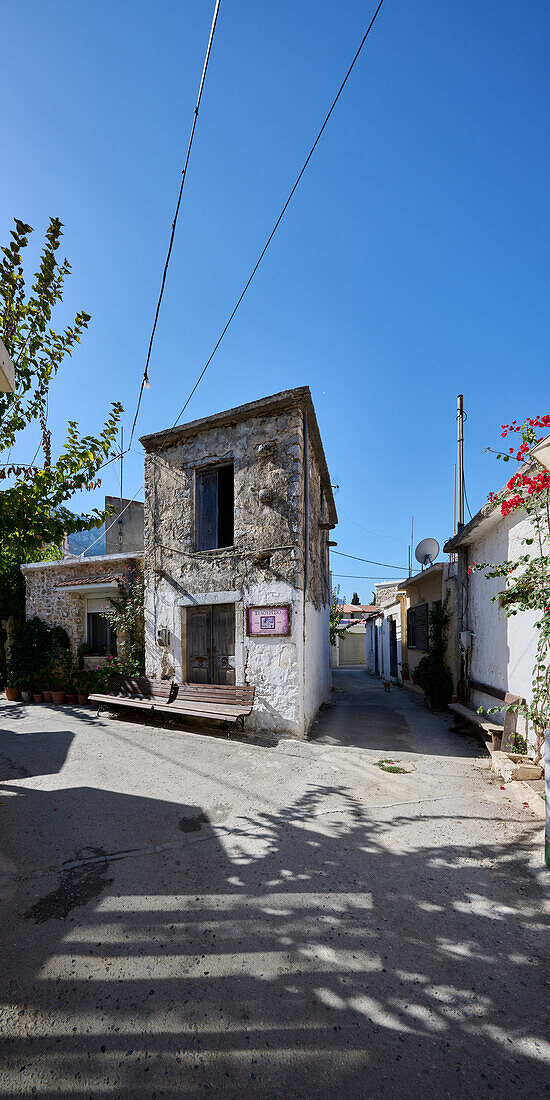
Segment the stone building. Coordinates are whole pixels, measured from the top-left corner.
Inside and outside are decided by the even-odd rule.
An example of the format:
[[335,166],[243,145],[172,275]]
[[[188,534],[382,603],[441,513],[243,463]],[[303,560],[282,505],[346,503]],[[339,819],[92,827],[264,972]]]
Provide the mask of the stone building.
[[74,656],[82,644],[86,645],[90,657],[97,663],[107,652],[116,648],[116,639],[100,610],[109,605],[109,596],[118,596],[118,581],[128,584],[136,573],[143,569],[143,503],[138,503],[130,508],[125,506],[131,502],[122,501],[122,513],[119,498],[105,497],[105,503],[112,513],[107,520],[107,527],[113,525],[106,536],[106,543],[112,550],[104,554],[78,557],[66,553],[62,559],[25,564],[21,566],[26,582],[26,618],[37,616],[51,626],[61,626],[68,632]]
[[141,438],[145,451],[145,540],[146,668],[151,677],[173,677],[184,682],[252,684],[256,688],[255,705],[246,727],[305,736],[317,710],[329,692],[329,533],[337,521],[330,479],[309,389],[303,386],[193,422]]

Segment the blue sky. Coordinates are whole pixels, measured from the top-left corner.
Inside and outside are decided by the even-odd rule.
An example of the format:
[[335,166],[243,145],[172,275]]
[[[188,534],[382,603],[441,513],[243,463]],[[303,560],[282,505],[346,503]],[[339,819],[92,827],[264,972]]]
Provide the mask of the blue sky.
[[[338,550],[405,567],[412,514],[416,540],[431,534],[441,542],[452,533],[456,394],[464,392],[467,490],[473,512],[503,479],[503,469],[483,448],[500,440],[500,423],[549,411],[549,132],[548,128],[550,8],[546,0],[439,3],[434,0],[385,0],[377,23],[261,269],[187,413],[191,419],[295,385],[310,385],[331,472],[338,484]],[[14,215],[34,226],[37,247],[50,214],[65,222],[64,251],[74,267],[65,298],[66,314],[82,307],[93,315],[90,330],[53,387],[50,424],[60,446],[67,418],[77,418],[83,431],[96,431],[110,400],[123,400],[126,427],[133,417],[214,4],[194,0],[81,4],[22,0],[3,8],[1,238],[6,240]],[[138,435],[170,426],[225,323],[369,21],[372,5],[306,0],[269,4],[223,0],[150,371],[152,387],[144,396]],[[334,557],[333,572],[383,577],[399,574]],[[142,457],[132,453],[125,461],[125,494],[131,496],[142,483]],[[372,580],[343,580],[342,591],[370,598]],[[118,489],[118,474],[113,466],[89,506]]]

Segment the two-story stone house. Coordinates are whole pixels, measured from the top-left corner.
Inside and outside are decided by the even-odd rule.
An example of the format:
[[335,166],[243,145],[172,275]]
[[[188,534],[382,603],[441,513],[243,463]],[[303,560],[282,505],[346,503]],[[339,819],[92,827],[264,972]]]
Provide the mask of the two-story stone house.
[[140,439],[145,449],[145,537],[146,671],[152,677],[173,676],[184,682],[254,684],[256,689],[255,705],[246,727],[304,736],[330,688],[329,653],[329,533],[337,521],[331,485],[309,388],[301,387]]

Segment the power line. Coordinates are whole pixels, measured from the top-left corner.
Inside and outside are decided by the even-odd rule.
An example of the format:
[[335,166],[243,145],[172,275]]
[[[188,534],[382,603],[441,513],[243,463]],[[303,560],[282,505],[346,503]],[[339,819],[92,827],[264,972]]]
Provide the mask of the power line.
[[[378,5],[326,116],[283,207],[252,271],[215,345],[209,357],[172,426],[177,425],[206,372],[239,308],[296,191],[344,88],[359,57],[384,1],[380,0]],[[216,5],[205,60],[187,153],[185,161],[176,209],[155,317],[149,345],[145,369],[140,388],[137,406],[131,431],[129,443],[123,454],[130,450],[139,413],[143,391],[148,379],[147,371],[168,269],[183,190],[197,119],[220,3],[220,0],[216,0]],[[143,486],[138,491],[129,503],[135,501]],[[122,457],[120,453],[115,459]]]
[[335,577],[349,579],[360,579],[379,580],[379,575],[352,575],[332,573],[332,576]]
[[131,444],[139,413],[144,388],[148,383],[148,368],[158,319],[173,245],[177,221],[194,137],[202,94],[220,5],[220,0],[216,0],[215,8],[200,84],[186,156],[184,164],[179,192],[169,243],[155,315],[149,343],[145,368],[140,388],[136,410],[130,436],[130,446]]
[[407,548],[405,544],[400,540],[390,535],[384,535],[368,528],[351,517],[339,506],[338,509],[339,514],[341,515],[354,525],[375,537],[387,539],[397,542],[402,547]]
[[381,567],[395,569],[401,571],[406,570],[406,567],[397,566],[379,562],[348,554],[335,550],[331,550],[331,553],[370,564],[374,564]]
[[179,422],[224,338],[229,327],[238,310],[280,224],[282,220],[321,137],[368,37],[384,1],[380,0],[366,31],[326,116],[284,205],[249,277],[213,349],[175,421],[174,426]]

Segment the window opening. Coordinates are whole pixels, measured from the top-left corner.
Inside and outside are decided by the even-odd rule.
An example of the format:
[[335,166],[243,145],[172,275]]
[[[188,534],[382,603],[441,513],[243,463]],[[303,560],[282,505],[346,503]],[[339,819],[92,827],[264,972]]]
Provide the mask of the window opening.
[[205,550],[233,546],[234,532],[234,469],[232,463],[221,466],[196,471],[196,531],[195,546],[196,550]]

